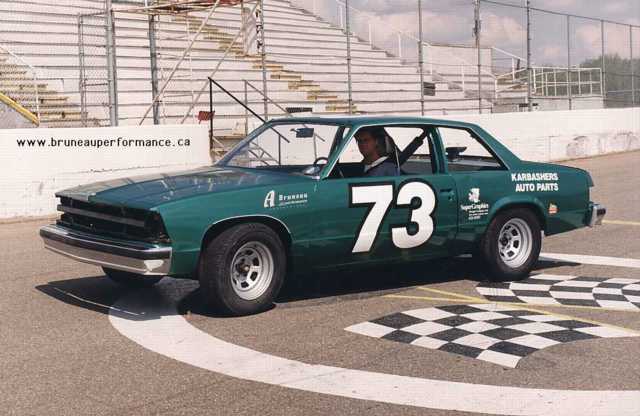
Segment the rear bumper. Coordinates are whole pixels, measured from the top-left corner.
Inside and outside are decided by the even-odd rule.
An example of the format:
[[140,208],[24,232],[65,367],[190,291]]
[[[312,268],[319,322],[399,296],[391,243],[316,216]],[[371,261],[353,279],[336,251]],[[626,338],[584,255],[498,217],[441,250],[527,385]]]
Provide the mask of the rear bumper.
[[94,235],[80,232],[56,225],[49,225],[40,228],[40,234],[47,249],[82,262],[143,275],[160,276],[168,274],[171,266],[172,247],[159,246],[137,242],[121,241],[104,239]]
[[606,209],[603,205],[594,203],[590,205],[590,210],[588,216],[588,226],[593,227],[597,225],[601,225],[604,217],[606,213]]

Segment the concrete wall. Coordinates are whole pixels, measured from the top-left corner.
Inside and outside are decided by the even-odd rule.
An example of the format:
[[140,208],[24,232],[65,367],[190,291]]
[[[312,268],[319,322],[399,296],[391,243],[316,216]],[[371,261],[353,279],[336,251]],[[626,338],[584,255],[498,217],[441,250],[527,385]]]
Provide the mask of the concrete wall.
[[22,115],[6,104],[0,100],[0,129],[27,128],[32,128],[36,127],[32,122],[27,119]]
[[[550,111],[569,110],[569,98],[536,98],[532,99],[533,107],[534,111]],[[493,105],[493,113],[506,113],[511,112],[526,111],[526,96],[521,97],[500,99],[498,103]],[[576,97],[572,99],[571,106],[573,110],[604,109],[604,101],[602,97],[595,97]]]
[[479,124],[508,147],[522,159],[536,161],[554,161],[592,156],[640,149],[640,108],[606,109],[563,111],[544,111],[528,113],[516,113],[446,116],[441,117]]
[[[207,127],[203,125],[164,125],[158,126],[102,128],[46,129],[22,129],[0,130],[0,209],[0,218],[24,217],[49,215],[56,213],[56,199],[53,194],[59,190],[82,184],[114,178],[161,172],[169,172],[211,164]],[[174,147],[124,145],[124,139],[170,139]],[[94,139],[93,147],[65,146],[63,142],[52,142],[65,139]],[[45,146],[19,146],[18,140],[44,140]],[[94,140],[113,140],[112,146],[100,145]],[[178,146],[178,140],[183,140],[183,146]],[[185,139],[191,141],[187,147]],[[118,137],[122,143],[117,144]]]

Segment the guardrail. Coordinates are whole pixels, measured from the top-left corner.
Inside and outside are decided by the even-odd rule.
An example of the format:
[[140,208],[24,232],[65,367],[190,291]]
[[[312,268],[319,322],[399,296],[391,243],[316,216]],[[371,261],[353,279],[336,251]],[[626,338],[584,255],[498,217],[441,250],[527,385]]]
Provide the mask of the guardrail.
[[[4,63],[11,66],[0,72],[5,75],[10,74],[9,80],[21,81],[24,80],[27,84],[16,83],[21,93],[32,94],[25,97],[32,97],[31,101],[27,98],[21,99],[15,99],[9,92],[7,95],[23,107],[33,113],[37,119],[39,125],[40,115],[40,105],[38,79],[38,74],[36,68],[5,46],[0,43],[0,56],[5,55],[10,59]],[[31,83],[31,90],[23,88]]]

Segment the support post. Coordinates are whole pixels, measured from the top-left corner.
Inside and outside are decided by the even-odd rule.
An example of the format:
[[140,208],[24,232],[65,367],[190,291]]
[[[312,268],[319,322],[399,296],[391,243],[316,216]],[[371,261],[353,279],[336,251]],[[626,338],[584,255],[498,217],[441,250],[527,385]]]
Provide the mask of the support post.
[[633,59],[634,61],[633,48],[633,26],[629,25],[630,48],[630,57],[631,89],[631,93],[632,107],[635,106],[635,77],[634,64]]
[[268,96],[267,85],[266,62],[266,47],[265,38],[264,15],[264,0],[259,0],[259,10],[255,11],[259,14],[259,18],[258,29],[260,33],[260,50],[262,70],[263,92],[264,119],[267,120],[269,119],[268,114]]
[[244,80],[244,90],[245,118],[245,136],[248,135],[248,113],[247,108],[249,104],[248,103],[248,89],[247,80]]
[[570,20],[571,16],[567,14],[567,74],[567,84],[568,98],[569,110],[572,110],[572,99],[571,66],[571,53],[570,30]]
[[82,126],[85,127],[87,126],[87,116],[86,93],[86,82],[85,63],[84,59],[85,55],[84,48],[84,40],[83,35],[84,29],[83,24],[84,24],[82,15],[78,15],[78,39],[79,55],[78,53],[79,61],[79,87],[80,97],[81,119]]
[[577,79],[578,85],[578,96],[581,96],[582,94],[581,77],[581,72],[582,72],[580,68],[577,69],[578,81]]
[[209,80],[209,151],[213,150],[213,84],[210,78]]
[[477,75],[478,85],[477,89],[478,97],[478,112],[482,115],[482,97],[481,93],[482,89],[481,68],[481,56],[480,41],[481,31],[480,8],[480,0],[475,0],[475,26],[474,30],[475,38],[475,44],[477,51]]
[[151,76],[151,84],[153,104],[153,121],[154,125],[160,124],[159,114],[159,100],[154,99],[158,96],[158,72],[157,57],[156,34],[156,25],[155,23],[156,15],[150,14],[148,18],[149,24],[149,36]]
[[347,72],[348,80],[347,78],[348,98],[348,113],[352,115],[352,105],[353,101],[352,96],[352,85],[351,62],[351,50],[350,27],[350,21],[349,0],[345,0],[345,17],[347,44]]
[[240,5],[240,11],[241,25],[243,52],[245,56],[249,54],[249,25],[250,19],[245,10],[244,0],[241,0]]
[[606,87],[606,71],[605,48],[605,37],[604,24],[604,20],[601,20],[601,81],[601,92],[605,106],[606,108],[606,101],[607,97],[606,96],[607,92]]
[[531,69],[532,71],[531,62],[531,19],[530,15],[531,11],[530,4],[530,0],[527,0],[526,5],[526,43],[527,65],[527,107],[529,112],[533,111],[532,110],[532,78]]
[[425,114],[424,86],[424,70],[423,66],[424,62],[423,49],[423,31],[422,8],[422,0],[418,0],[418,22],[419,26],[418,31],[419,38],[418,45],[418,58],[419,68],[420,93],[421,111],[421,115],[424,116]]
[[115,43],[115,27],[111,0],[105,0],[105,20],[106,40],[108,88],[109,103],[110,123],[111,126],[117,126],[119,118],[118,113],[117,86],[116,58]]

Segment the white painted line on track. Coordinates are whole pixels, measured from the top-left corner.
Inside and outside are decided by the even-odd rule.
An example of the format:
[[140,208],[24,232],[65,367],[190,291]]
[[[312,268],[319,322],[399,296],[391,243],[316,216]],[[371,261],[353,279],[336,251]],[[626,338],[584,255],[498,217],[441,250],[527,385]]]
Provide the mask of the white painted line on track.
[[539,389],[465,383],[403,376],[321,365],[313,365],[256,351],[218,339],[192,326],[177,312],[174,301],[165,297],[141,296],[140,291],[133,291],[121,298],[113,307],[123,310],[144,310],[147,320],[129,319],[112,311],[109,316],[110,322],[121,334],[148,349],[182,362],[231,377],[311,392],[364,400],[427,408],[504,415],[566,415],[591,414],[619,416],[636,416],[640,414],[640,391],[591,391]]
[[561,261],[593,265],[634,268],[640,268],[640,260],[637,259],[614,257],[568,254],[547,253],[540,253],[540,260],[547,261]]

